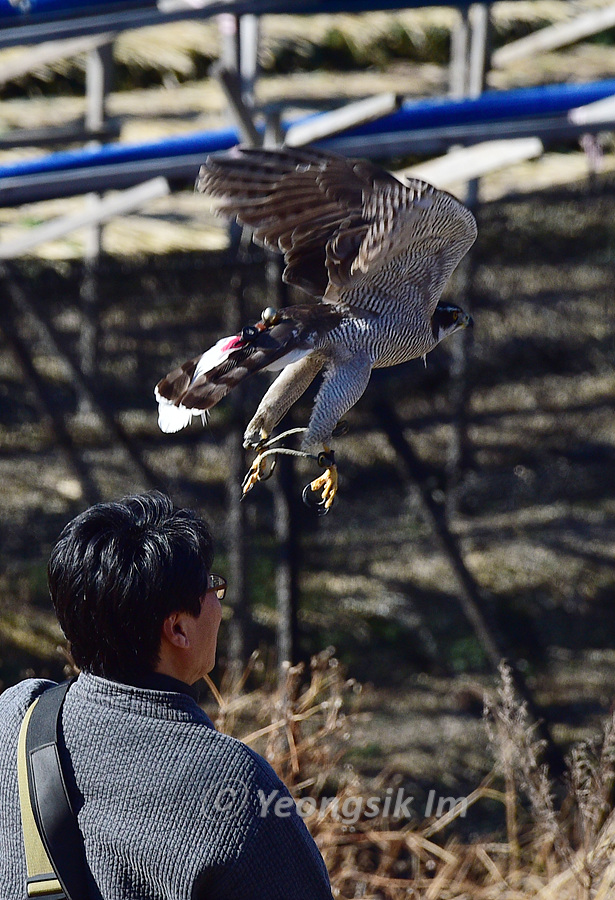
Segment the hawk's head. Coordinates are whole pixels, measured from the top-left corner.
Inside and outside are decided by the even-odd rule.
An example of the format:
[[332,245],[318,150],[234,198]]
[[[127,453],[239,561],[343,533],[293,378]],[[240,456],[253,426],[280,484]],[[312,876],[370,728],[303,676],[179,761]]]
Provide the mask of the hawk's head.
[[460,329],[473,326],[473,320],[471,316],[463,311],[460,307],[447,303],[440,303],[436,308],[432,317],[432,328],[435,340],[438,343],[446,337]]

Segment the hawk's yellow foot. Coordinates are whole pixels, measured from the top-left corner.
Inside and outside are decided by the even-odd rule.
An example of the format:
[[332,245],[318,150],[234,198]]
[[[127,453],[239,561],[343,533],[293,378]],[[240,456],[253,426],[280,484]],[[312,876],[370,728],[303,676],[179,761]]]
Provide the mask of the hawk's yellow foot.
[[[338,487],[338,474],[334,459],[334,452],[325,447],[324,451],[318,455],[317,461],[325,470],[322,475],[315,479],[305,487],[302,495],[304,503],[316,511],[320,516],[328,513],[334,501]],[[319,501],[315,503],[314,496],[321,492]]]
[[338,474],[336,465],[334,464],[327,468],[323,474],[309,484],[310,490],[316,493],[322,488],[321,498],[325,509],[328,510],[332,505],[338,490]]
[[267,480],[273,473],[276,461],[275,455],[266,452],[264,447],[256,456],[242,483],[242,496],[245,496],[254,486],[257,482]]

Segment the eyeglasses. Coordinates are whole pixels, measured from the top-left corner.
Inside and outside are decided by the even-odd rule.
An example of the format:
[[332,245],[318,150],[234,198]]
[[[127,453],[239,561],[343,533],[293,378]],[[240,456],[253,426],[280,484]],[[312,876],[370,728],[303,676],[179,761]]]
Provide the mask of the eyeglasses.
[[214,574],[209,574],[208,578],[207,593],[214,591],[218,600],[221,601],[224,599],[226,593],[227,585],[226,579],[221,576]]

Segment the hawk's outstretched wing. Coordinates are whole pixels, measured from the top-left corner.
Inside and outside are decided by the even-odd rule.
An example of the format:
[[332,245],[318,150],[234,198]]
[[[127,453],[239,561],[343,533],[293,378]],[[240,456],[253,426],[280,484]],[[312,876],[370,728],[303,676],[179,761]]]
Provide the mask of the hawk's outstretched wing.
[[197,188],[219,198],[219,211],[253,228],[257,240],[284,253],[286,264],[284,279],[319,300],[345,303],[378,313],[394,298],[396,302],[420,303],[426,316],[431,317],[447,279],[476,238],[476,225],[472,213],[451,195],[415,178],[403,184],[389,173],[368,162],[340,157],[312,149],[267,151],[237,147],[222,156],[210,156],[200,172]]

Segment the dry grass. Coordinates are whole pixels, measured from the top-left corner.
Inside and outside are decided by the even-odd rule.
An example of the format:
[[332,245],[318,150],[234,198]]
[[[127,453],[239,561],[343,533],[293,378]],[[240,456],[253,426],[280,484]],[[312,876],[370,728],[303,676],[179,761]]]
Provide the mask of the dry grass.
[[[485,718],[495,758],[494,771],[472,792],[441,815],[410,821],[384,814],[368,815],[364,803],[354,822],[343,810],[356,809],[356,798],[385,797],[391,774],[384,773],[379,781],[369,784],[343,761],[345,751],[352,742],[352,716],[344,712],[360,686],[346,678],[331,650],[314,657],[306,685],[302,666],[288,667],[277,690],[245,692],[245,684],[252,668],[260,663],[256,654],[241,677],[227,677],[220,691],[210,682],[218,703],[218,728],[236,734],[265,755],[299,802],[309,796],[318,802],[305,820],[327,863],[336,898],[443,900],[528,900],[609,900],[615,889],[615,816],[612,793],[615,777],[615,726],[612,718],[607,724],[601,739],[575,747],[569,756],[566,780],[555,784],[540,761],[541,748],[535,737],[524,706],[516,700],[508,668],[502,664],[498,693],[486,703]],[[456,822],[474,805],[494,800],[501,808],[501,827],[496,833],[468,840],[457,836]],[[260,721],[246,734],[246,713]],[[480,819],[480,805],[469,814]]]

